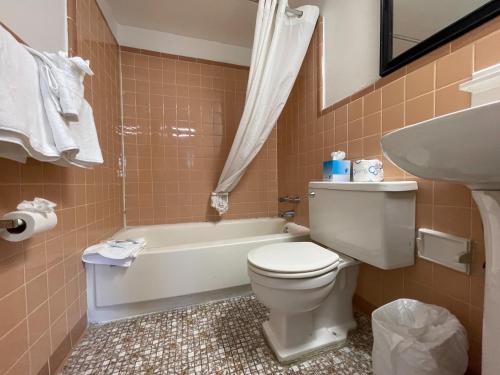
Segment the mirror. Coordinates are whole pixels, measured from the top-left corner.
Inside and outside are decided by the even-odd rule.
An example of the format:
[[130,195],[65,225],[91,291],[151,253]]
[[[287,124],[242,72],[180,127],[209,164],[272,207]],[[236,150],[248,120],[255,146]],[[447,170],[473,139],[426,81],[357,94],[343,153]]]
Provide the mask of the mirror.
[[500,0],[414,0],[381,0],[381,40],[380,63],[380,75],[384,76],[418,58],[500,14]]

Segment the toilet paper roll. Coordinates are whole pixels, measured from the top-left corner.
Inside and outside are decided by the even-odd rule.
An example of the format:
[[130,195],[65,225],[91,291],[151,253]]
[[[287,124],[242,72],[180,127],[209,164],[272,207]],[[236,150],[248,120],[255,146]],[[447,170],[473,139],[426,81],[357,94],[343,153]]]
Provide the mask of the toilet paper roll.
[[21,219],[26,223],[26,228],[20,233],[11,233],[5,229],[0,234],[3,239],[13,242],[18,242],[29,238],[39,233],[53,229],[57,224],[57,216],[54,212],[48,213],[43,213],[27,211],[14,211],[6,214],[1,218],[6,220]]
[[370,160],[358,160],[354,161],[353,166],[353,181],[358,182],[380,182],[384,180],[384,176],[383,165],[381,161],[377,159]]

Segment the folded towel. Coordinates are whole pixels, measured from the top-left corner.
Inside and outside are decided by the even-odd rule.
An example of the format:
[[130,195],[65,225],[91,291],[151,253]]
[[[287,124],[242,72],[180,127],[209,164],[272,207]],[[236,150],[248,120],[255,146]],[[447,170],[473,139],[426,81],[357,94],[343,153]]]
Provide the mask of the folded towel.
[[51,129],[42,103],[38,64],[22,45],[18,43],[10,33],[0,26],[0,152],[0,156],[17,161],[25,162],[28,156],[44,161],[51,161],[59,159],[60,155],[55,146]]
[[291,223],[286,223],[284,227],[284,233],[288,233],[296,235],[307,235],[311,234],[309,228],[304,226],[293,223],[289,222]]
[[116,240],[111,240],[94,245],[86,249],[82,255],[82,261],[90,264],[111,265],[123,267],[129,267],[137,256],[145,247],[147,243],[144,238],[136,238],[138,239]]

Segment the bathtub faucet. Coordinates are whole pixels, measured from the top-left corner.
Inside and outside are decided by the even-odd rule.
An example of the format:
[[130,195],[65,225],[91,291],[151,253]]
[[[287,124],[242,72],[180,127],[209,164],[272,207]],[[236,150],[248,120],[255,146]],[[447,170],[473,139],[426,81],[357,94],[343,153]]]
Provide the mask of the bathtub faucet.
[[279,217],[287,219],[292,219],[295,215],[296,214],[294,210],[290,210],[288,211],[280,212],[279,215]]

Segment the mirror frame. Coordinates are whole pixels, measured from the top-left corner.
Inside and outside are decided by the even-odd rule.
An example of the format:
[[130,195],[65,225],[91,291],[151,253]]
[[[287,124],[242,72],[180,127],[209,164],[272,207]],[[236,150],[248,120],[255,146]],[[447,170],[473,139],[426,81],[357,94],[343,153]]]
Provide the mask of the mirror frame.
[[398,69],[467,32],[475,28],[500,14],[500,0],[492,0],[470,13],[432,35],[394,58],[392,58],[393,11],[393,0],[381,0],[381,26],[380,30],[381,34],[380,49],[380,75],[385,76]]

